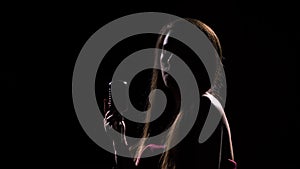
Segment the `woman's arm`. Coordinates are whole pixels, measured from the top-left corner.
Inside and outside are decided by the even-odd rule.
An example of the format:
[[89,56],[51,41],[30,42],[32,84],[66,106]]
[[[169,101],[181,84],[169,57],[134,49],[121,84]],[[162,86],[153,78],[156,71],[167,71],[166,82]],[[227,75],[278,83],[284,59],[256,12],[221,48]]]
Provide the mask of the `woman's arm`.
[[[222,169],[236,169],[237,165],[237,164],[234,160],[234,156],[232,139],[231,132],[230,128],[229,123],[224,110],[220,102],[211,94],[207,92],[202,96],[204,96],[210,99],[212,106],[214,106],[218,112],[222,116],[221,125],[221,135],[220,146],[219,165],[219,169],[221,168]],[[224,154],[224,150],[226,150],[225,152]]]

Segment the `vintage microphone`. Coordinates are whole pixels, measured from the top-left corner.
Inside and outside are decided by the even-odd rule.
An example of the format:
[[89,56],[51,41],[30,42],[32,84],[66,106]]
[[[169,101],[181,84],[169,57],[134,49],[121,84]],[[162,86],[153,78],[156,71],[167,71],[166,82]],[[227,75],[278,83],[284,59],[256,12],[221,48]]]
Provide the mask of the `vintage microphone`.
[[[128,109],[128,101],[126,100],[127,96],[126,95],[128,91],[127,89],[128,89],[127,83],[128,82],[119,80],[117,81],[113,81],[109,83],[109,89],[108,102],[106,99],[105,102],[106,102],[104,108],[105,106],[106,111],[104,120],[105,120],[104,124],[105,128],[105,130],[107,130],[106,128],[108,125],[122,134],[121,140],[121,142],[123,142],[123,140],[126,145],[128,145],[126,138],[126,126],[124,120],[123,113],[125,113]],[[114,92],[120,92],[121,94],[122,95],[119,94],[120,97],[115,100],[119,102],[118,111],[113,101],[112,94],[112,88],[117,91]]]

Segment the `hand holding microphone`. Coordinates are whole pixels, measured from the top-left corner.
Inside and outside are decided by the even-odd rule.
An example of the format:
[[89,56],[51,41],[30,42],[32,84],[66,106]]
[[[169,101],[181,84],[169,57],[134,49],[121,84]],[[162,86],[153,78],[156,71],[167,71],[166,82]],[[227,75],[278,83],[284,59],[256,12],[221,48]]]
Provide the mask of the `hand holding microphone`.
[[[121,139],[120,141],[125,143],[127,146],[126,133],[126,126],[124,120],[123,113],[127,111],[128,107],[128,103],[126,99],[126,95],[128,91],[127,88],[128,88],[127,83],[128,82],[124,81],[118,80],[120,81],[114,81],[109,83],[109,92],[108,101],[106,98],[104,101],[104,109],[105,113],[104,122],[104,126],[106,133],[109,130],[113,129],[121,133]],[[123,104],[119,104],[118,109],[115,107],[112,96],[112,88],[116,89],[116,92],[120,92],[122,94],[121,97],[117,98],[117,101]],[[117,134],[116,136],[112,136],[114,141],[120,137]],[[110,127],[109,129],[106,127]]]

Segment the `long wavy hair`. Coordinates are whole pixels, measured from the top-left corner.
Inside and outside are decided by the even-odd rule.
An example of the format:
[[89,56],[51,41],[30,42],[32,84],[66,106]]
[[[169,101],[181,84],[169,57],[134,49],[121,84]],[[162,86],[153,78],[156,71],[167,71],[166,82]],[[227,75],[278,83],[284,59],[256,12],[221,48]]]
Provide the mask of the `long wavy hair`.
[[[208,89],[203,90],[204,92],[208,92],[213,95],[218,99],[222,100],[217,92],[222,88],[221,82],[223,77],[224,78],[220,72],[223,65],[221,61],[223,57],[222,54],[222,50],[221,45],[219,39],[216,34],[209,26],[202,22],[196,19],[185,18],[190,22],[199,28],[208,38],[211,42],[215,49],[217,53],[216,57],[220,57],[220,59],[215,59],[218,61],[214,78],[212,81],[213,82]],[[172,124],[171,124],[169,132],[165,141],[164,140],[165,149],[169,149],[172,141],[178,131],[179,126],[181,121],[183,117],[184,112],[179,112],[174,119]],[[137,165],[138,156],[140,157],[145,147],[146,138],[149,137],[149,128],[150,124],[146,123],[144,127],[142,137],[143,137],[137,145],[137,149],[136,150],[134,159]],[[176,169],[176,164],[172,159],[173,156],[172,151],[167,151],[162,154],[161,159],[161,169]],[[177,20],[168,24],[162,28],[161,33],[156,44],[156,48],[161,48],[165,37],[165,34],[173,28],[179,20]],[[153,71],[151,83],[151,90],[152,90],[157,88],[157,84],[159,73],[158,71]],[[151,106],[149,106],[145,120],[149,122],[151,115]],[[156,65],[160,63],[159,54],[157,51],[154,63]],[[199,93],[202,95],[203,93]]]

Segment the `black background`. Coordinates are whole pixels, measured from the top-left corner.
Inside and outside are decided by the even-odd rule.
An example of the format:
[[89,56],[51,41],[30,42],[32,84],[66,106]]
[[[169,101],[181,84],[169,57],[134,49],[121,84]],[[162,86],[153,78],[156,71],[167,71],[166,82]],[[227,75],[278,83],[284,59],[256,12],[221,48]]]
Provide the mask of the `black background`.
[[3,120],[5,125],[4,130],[4,150],[5,161],[11,167],[34,168],[70,169],[109,168],[113,161],[113,156],[99,147],[85,134],[78,121],[72,104],[72,75],[77,56],[88,38],[101,27],[113,20],[128,14],[150,11],[170,13],[182,17],[198,18],[213,28],[219,37],[222,45],[225,58],[224,62],[228,89],[226,109],[232,129],[236,160],[240,169],[261,168],[292,168],[297,166],[297,154],[292,154],[296,149],[296,138],[299,127],[296,114],[300,111],[296,109],[299,91],[298,86],[298,68],[297,63],[299,39],[299,30],[296,26],[298,19],[295,5],[288,3],[269,3],[203,2],[189,2],[185,1],[167,2],[142,1],[135,3],[116,2],[112,1],[94,4],[71,3],[67,4],[56,3],[30,4],[9,4],[3,14],[5,43],[4,50],[9,52],[3,56],[2,68],[4,73],[2,81],[5,85],[3,92],[7,102],[3,102],[3,113],[12,117]]

